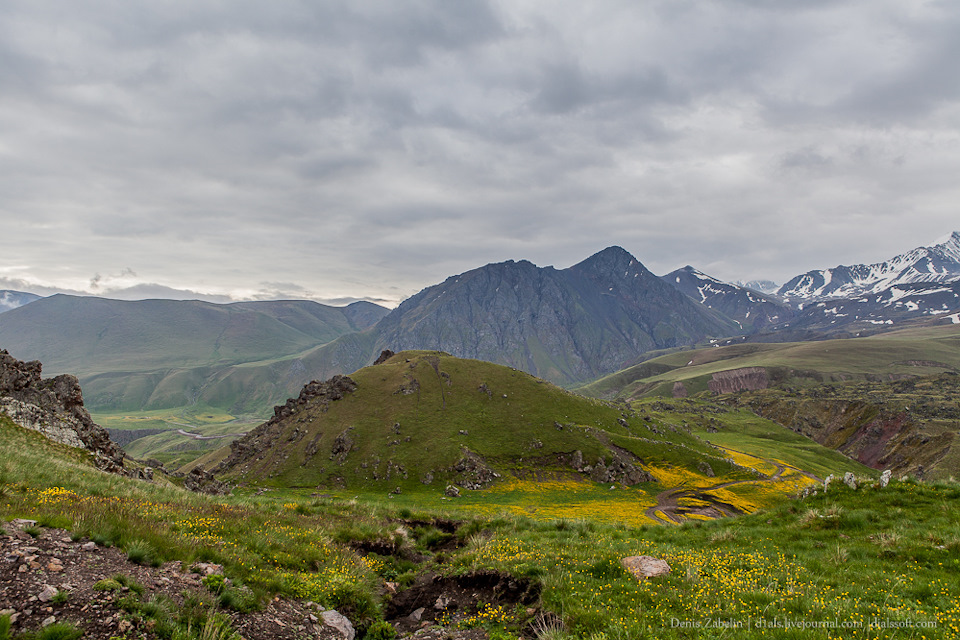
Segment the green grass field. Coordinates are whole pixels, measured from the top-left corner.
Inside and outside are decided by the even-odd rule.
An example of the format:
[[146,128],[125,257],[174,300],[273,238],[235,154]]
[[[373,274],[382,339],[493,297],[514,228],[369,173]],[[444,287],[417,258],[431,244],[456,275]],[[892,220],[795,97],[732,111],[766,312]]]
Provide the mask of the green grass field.
[[[386,578],[410,586],[419,574],[460,575],[479,570],[500,572],[538,583],[542,589],[537,608],[558,616],[537,635],[548,639],[739,638],[955,638],[960,631],[960,590],[955,577],[960,568],[960,487],[954,484],[925,485],[899,481],[884,489],[867,484],[855,492],[834,482],[829,491],[803,500],[786,499],[753,515],[673,526],[628,524],[577,513],[576,502],[593,503],[595,511],[623,500],[623,494],[598,486],[579,492],[551,484],[530,491],[521,483],[498,493],[470,492],[478,497],[442,501],[437,491],[406,492],[391,499],[382,494],[310,496],[302,491],[276,490],[255,496],[253,486],[232,497],[216,498],[187,493],[163,481],[147,483],[101,473],[85,463],[86,454],[53,443],[0,418],[0,517],[34,517],[44,526],[58,526],[126,548],[135,544],[153,560],[211,561],[223,563],[230,578],[252,589],[256,597],[305,597],[347,613],[363,633],[387,611],[380,586]],[[523,607],[482,610],[456,624],[480,627],[499,639],[514,638],[530,620]],[[640,553],[665,559],[673,570],[661,578],[638,582],[621,567],[619,559]],[[398,555],[355,552],[357,542],[379,540]],[[437,518],[457,522],[453,537],[428,524]],[[403,548],[419,553],[417,562],[401,559]],[[513,507],[540,506],[529,516],[519,515]],[[788,454],[775,442],[767,453]],[[555,518],[550,506],[570,516]]]
[[662,356],[616,373],[577,389],[578,393],[603,398],[672,395],[674,382],[683,382],[691,394],[706,391],[708,380],[717,372],[750,367],[761,367],[786,378],[812,383],[870,379],[888,379],[893,376],[920,376],[960,370],[960,326],[946,326],[908,329],[862,338],[795,343],[747,344],[682,351]]

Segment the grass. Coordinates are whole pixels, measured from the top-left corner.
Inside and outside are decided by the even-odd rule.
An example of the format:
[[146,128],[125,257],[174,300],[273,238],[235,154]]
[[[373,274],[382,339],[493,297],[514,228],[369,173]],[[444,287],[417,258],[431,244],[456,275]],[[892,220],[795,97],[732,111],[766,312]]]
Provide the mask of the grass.
[[[147,545],[159,558],[222,563],[226,575],[248,603],[274,594],[309,599],[347,614],[364,633],[384,634],[381,585],[388,577],[409,584],[419,572],[451,575],[497,570],[541,585],[539,608],[545,637],[562,638],[813,638],[882,638],[896,624],[899,638],[953,638],[960,632],[960,589],[954,577],[960,569],[960,487],[953,483],[929,484],[895,481],[882,490],[868,480],[855,492],[839,482],[801,501],[779,496],[770,506],[748,516],[670,526],[643,524],[614,514],[627,495],[639,506],[648,493],[586,484],[583,491],[563,483],[520,481],[506,492],[467,492],[461,500],[441,500],[440,491],[424,487],[388,498],[386,492],[353,492],[313,498],[306,491],[283,489],[256,496],[252,487],[229,498],[216,498],[186,493],[172,485],[144,483],[101,473],[86,464],[84,455],[0,419],[0,477],[5,478],[0,515],[70,523],[83,536],[96,532],[126,551]],[[176,611],[162,600],[146,600],[122,574],[100,584],[100,589],[129,589],[124,601],[128,611],[181,638],[233,637],[225,617],[198,599]],[[485,602],[458,624],[492,630],[496,638],[516,637],[521,627],[533,622],[524,609]],[[669,575],[639,583],[622,568],[619,559],[639,554],[663,558],[673,567]],[[723,415],[689,412],[674,415],[676,426]],[[437,518],[460,523],[453,539],[443,536]],[[385,555],[363,554],[353,549],[360,543],[379,543]],[[211,580],[208,586],[221,600],[232,588]],[[647,415],[669,413],[665,407],[641,407]],[[537,513],[509,507],[539,504]],[[784,455],[784,443],[764,443]],[[554,518],[550,503],[568,517]],[[400,559],[416,550],[417,562]],[[614,513],[603,518],[604,505]]]
[[863,338],[794,343],[747,344],[691,350],[665,355],[610,375],[577,389],[579,393],[599,397],[639,397],[647,395],[670,396],[675,382],[683,382],[691,393],[706,391],[706,382],[716,372],[749,367],[761,367],[778,376],[810,385],[833,381],[862,380],[878,377],[929,375],[960,369],[960,344],[957,340],[959,329],[953,326],[901,330]]

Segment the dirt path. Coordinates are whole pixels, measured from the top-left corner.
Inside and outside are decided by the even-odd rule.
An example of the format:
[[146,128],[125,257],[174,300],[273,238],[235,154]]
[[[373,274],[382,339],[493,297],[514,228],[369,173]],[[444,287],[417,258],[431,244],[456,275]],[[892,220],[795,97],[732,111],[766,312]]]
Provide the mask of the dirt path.
[[[712,518],[735,516],[744,513],[741,509],[710,496],[706,492],[721,489],[740,484],[779,481],[788,468],[796,471],[809,478],[821,482],[818,477],[794,466],[784,464],[767,459],[757,458],[776,467],[775,473],[769,476],[752,480],[741,480],[724,482],[701,488],[684,488],[683,484],[663,491],[656,496],[657,504],[645,510],[645,515],[655,522],[666,524],[681,524],[686,514],[700,515]],[[680,506],[679,501],[684,498],[691,498],[708,503],[710,506]],[[725,448],[738,453],[744,453],[733,449]]]
[[199,434],[187,432],[182,429],[177,429],[178,433],[196,440],[208,440],[225,438],[234,437],[238,437],[246,435],[242,433],[236,434],[227,434],[210,436],[206,436]]

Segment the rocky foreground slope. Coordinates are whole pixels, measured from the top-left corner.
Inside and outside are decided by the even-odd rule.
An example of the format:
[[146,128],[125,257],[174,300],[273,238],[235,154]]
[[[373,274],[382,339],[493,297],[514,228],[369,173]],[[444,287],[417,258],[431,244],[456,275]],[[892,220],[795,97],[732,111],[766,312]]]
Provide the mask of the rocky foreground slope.
[[62,375],[46,380],[41,378],[42,365],[39,361],[21,362],[4,350],[0,350],[0,412],[4,413],[20,426],[38,431],[54,441],[90,451],[98,468],[113,472],[123,472],[123,451],[109,437],[106,431],[94,422],[84,406],[82,393],[78,379],[71,375]]

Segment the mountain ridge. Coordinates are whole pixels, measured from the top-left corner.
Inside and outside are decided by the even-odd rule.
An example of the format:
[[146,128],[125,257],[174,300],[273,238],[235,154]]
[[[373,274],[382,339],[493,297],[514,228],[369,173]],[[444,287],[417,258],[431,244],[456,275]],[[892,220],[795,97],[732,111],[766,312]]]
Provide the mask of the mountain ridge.
[[929,247],[919,247],[881,262],[871,264],[841,265],[831,269],[812,270],[794,277],[783,285],[776,293],[789,302],[819,301],[834,298],[855,298],[875,294],[897,285],[936,282],[949,282],[960,278],[960,231],[954,231],[940,243]]

